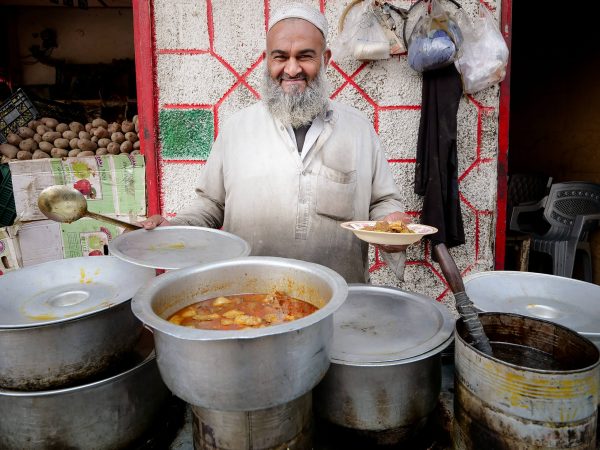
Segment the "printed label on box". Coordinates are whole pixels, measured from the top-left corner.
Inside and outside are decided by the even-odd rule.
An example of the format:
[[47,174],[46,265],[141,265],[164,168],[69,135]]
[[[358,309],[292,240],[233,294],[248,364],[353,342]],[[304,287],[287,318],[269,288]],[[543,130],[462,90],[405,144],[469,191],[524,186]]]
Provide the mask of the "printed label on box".
[[88,210],[94,212],[114,217],[119,215],[130,216],[144,216],[146,212],[145,185],[145,168],[143,155],[120,154],[91,157],[56,159],[45,159],[26,161],[15,161],[9,163],[11,171],[17,217],[22,221],[41,220],[47,219],[38,209],[37,200],[41,191],[48,186],[59,184],[71,186],[80,191],[88,201]]
[[19,248],[16,237],[14,237],[12,232],[10,231],[12,227],[0,228],[0,275],[12,270],[18,269],[20,266],[20,255]]

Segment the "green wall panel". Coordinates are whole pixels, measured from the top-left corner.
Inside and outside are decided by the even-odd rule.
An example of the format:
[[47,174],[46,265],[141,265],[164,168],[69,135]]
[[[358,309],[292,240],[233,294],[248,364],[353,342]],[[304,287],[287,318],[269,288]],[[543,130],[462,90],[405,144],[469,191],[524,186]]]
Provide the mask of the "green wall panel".
[[208,158],[214,137],[213,114],[211,110],[191,109],[184,110],[174,109],[160,110],[159,118],[161,145],[161,154],[164,159],[195,159],[202,160]]

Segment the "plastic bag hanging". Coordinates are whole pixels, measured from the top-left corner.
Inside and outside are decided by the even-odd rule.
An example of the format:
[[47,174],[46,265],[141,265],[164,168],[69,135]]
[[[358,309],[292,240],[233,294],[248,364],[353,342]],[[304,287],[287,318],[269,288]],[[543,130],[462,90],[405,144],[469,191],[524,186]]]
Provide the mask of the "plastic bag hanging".
[[390,42],[383,28],[374,12],[372,1],[364,1],[360,7],[351,9],[346,18],[344,27],[333,42],[331,48],[335,59],[339,61],[348,56],[352,56],[357,59],[362,61],[366,61],[386,59],[390,58]]
[[437,69],[452,64],[456,58],[458,46],[462,43],[462,36],[459,28],[437,0],[431,0],[431,12],[424,11],[412,31],[408,43],[408,62],[413,69],[419,72]]
[[488,9],[480,3],[479,10],[479,16],[472,22],[467,15],[456,16],[463,35],[463,42],[455,63],[457,69],[462,76],[464,93],[476,93],[502,81],[506,74],[509,53],[508,48],[495,19]]

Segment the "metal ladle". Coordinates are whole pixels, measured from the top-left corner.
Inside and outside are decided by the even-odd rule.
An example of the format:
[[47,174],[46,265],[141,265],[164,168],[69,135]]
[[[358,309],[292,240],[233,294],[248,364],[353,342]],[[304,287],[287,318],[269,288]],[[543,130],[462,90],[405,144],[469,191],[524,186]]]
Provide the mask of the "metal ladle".
[[38,206],[41,212],[48,218],[55,221],[63,223],[70,223],[76,221],[85,216],[109,223],[132,230],[136,230],[141,228],[140,226],[116,219],[92,212],[88,211],[87,206],[87,201],[84,195],[75,188],[64,185],[56,185],[45,188],[40,194],[38,200]]

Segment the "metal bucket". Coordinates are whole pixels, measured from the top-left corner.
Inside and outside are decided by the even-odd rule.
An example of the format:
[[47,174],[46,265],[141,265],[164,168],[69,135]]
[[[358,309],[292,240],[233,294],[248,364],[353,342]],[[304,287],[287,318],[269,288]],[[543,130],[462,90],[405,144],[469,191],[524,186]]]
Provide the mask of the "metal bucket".
[[150,333],[146,332],[136,348],[138,360],[130,367],[104,379],[65,389],[31,392],[0,390],[0,448],[7,450],[38,449],[118,449],[135,448],[151,436],[172,396],[160,378],[156,364]]
[[493,348],[495,357],[491,357],[473,348],[466,340],[467,333],[462,319],[457,322],[455,333],[455,394],[454,449],[490,450],[561,449],[595,450],[598,390],[600,375],[600,355],[593,343],[565,327],[546,321],[513,314],[484,313],[480,317]]

